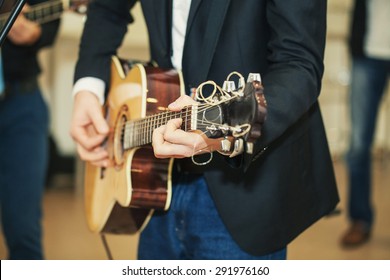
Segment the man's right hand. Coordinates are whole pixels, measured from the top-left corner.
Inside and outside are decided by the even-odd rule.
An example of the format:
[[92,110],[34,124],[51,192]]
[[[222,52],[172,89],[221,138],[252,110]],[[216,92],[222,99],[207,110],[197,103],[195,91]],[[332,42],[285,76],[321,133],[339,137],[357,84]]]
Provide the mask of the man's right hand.
[[70,133],[76,144],[78,154],[82,160],[88,161],[97,166],[104,167],[108,166],[109,163],[107,151],[100,146],[109,133],[109,127],[103,115],[102,109],[98,99],[92,92],[86,91],[81,91],[76,94],[74,98],[74,104],[71,125]]

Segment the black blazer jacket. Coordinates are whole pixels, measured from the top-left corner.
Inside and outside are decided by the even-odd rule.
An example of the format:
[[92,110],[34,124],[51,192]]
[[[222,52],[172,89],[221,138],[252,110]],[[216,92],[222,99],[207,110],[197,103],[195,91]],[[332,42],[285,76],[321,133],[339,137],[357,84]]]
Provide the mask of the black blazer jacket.
[[[228,230],[241,248],[254,255],[269,253],[285,246],[309,226],[334,209],[338,201],[335,178],[323,123],[318,102],[323,72],[323,57],[326,27],[326,0],[192,0],[183,55],[183,71],[186,87],[190,88],[210,79],[221,85],[229,72],[238,71],[245,76],[251,72],[261,72],[268,106],[268,116],[263,129],[263,134],[257,143],[253,155],[234,158],[233,162],[216,155],[212,163],[206,167],[205,175],[216,206]],[[80,55],[75,74],[75,80],[87,76],[97,77],[109,82],[110,56],[115,54],[132,19],[129,11],[136,1],[120,0],[97,0],[91,3],[81,43]],[[171,0],[140,0],[149,32],[151,58],[162,67],[171,67]]]

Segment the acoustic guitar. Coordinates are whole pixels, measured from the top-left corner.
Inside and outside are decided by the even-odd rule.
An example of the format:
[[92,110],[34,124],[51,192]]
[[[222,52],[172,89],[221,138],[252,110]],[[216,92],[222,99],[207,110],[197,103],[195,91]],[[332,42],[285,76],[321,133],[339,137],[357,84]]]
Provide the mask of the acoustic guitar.
[[[102,146],[108,151],[111,164],[106,168],[100,168],[86,162],[84,179],[86,216],[89,228],[94,232],[124,234],[133,234],[142,230],[146,225],[154,210],[168,210],[171,200],[171,177],[174,159],[155,159],[151,146],[153,130],[172,119],[179,118],[183,120],[182,129],[186,131],[197,131],[205,133],[207,137],[221,139],[221,143],[230,139],[236,139],[232,148],[225,148],[226,155],[239,152],[253,152],[253,144],[260,135],[260,130],[266,114],[266,106],[260,81],[254,80],[243,84],[242,79],[238,90],[221,89],[210,97],[205,97],[198,105],[186,107],[180,112],[168,111],[167,106],[185,92],[181,73],[171,69],[166,69],[140,64],[134,64],[113,56],[111,66],[111,77],[109,93],[102,109],[111,131]],[[210,81],[205,87],[210,87]]]

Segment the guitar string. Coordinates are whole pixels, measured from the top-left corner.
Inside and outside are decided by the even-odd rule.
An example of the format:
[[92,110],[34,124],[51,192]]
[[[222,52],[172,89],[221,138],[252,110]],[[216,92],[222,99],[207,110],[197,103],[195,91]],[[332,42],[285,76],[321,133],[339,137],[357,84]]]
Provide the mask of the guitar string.
[[38,4],[31,6],[35,9],[36,8],[48,7],[52,6],[57,5],[63,6],[63,4],[62,0],[59,0],[55,1],[50,1]]
[[[196,90],[196,95],[195,99],[205,103],[198,105],[198,111],[201,113],[213,106],[216,106],[231,100],[239,96],[241,96],[243,89],[241,89],[232,96],[220,87],[213,81],[206,81],[198,86]],[[203,92],[203,88],[207,85],[213,85],[213,90],[208,98],[204,97]],[[162,113],[148,116],[140,121],[157,116],[162,115],[167,113]],[[242,77],[240,73],[232,72],[228,77],[228,81],[233,74],[239,75],[241,77]],[[215,96],[217,93],[218,89],[220,94],[219,99],[221,100],[216,101]],[[186,109],[193,107],[189,106],[185,108]],[[181,112],[176,112],[177,113],[183,112],[184,108]],[[174,112],[167,112],[170,114]],[[137,121],[136,119],[131,121]]]
[[[183,110],[179,112],[168,112],[152,115],[140,120],[130,121],[123,124],[121,128],[126,130],[130,127],[133,128],[136,132],[132,134],[132,138],[138,143],[142,143],[145,141],[141,141],[140,138],[145,138],[145,133],[147,142],[152,139],[150,135],[153,130],[161,125],[166,124],[168,120],[177,118],[181,118],[186,126],[188,121],[193,118],[193,114],[189,115],[188,109],[192,109],[191,105]],[[208,105],[202,105],[198,111],[198,113],[202,113],[210,107],[212,107]],[[217,126],[221,124],[208,121],[202,121],[202,125],[210,125],[208,126],[215,125]],[[185,115],[183,118],[183,113]]]
[[[181,118],[183,121],[186,128],[188,120],[188,109],[193,107],[189,106],[179,112],[169,112],[152,115],[140,120],[132,120],[124,123],[121,129],[121,133],[122,141],[125,137],[126,131],[128,134],[129,124],[136,132],[132,134],[132,137],[125,138],[129,140],[126,146],[138,146],[141,144],[151,143],[153,130],[159,126],[174,118]],[[196,91],[195,99],[204,103],[198,106],[197,114],[201,114],[209,108],[226,102],[243,95],[244,87],[240,87],[238,91],[232,92],[233,96],[219,86],[213,81],[209,80],[199,85]],[[233,137],[239,137],[248,133],[251,127],[248,123],[234,128],[224,124],[224,129],[228,128],[232,133]],[[230,81],[231,77],[235,75],[238,76],[240,82],[244,85],[244,77],[239,73],[235,71],[228,75],[227,81]],[[213,87],[213,89],[208,97],[205,97],[203,93],[203,88],[208,85]],[[208,120],[202,120],[202,124],[206,126],[220,126],[221,124],[212,122]],[[215,96],[219,93],[217,103]],[[191,121],[193,117],[191,113],[190,116]],[[182,113],[186,114],[183,119]],[[133,145],[129,143],[131,141]]]
[[[189,112],[187,110],[192,108],[192,106],[188,106],[178,112],[172,112],[174,111],[160,113],[147,116],[145,118],[127,121],[122,125],[125,126],[131,124],[136,124],[142,125],[149,120],[155,120],[160,121],[169,120],[175,118],[181,118],[180,114]],[[231,100],[236,97],[232,97],[230,100],[226,100],[219,102],[213,102],[215,103],[211,105],[209,104],[202,104],[197,106],[197,112],[198,114],[202,113],[206,111],[210,108],[214,106],[216,106]],[[185,121],[186,120],[188,120],[187,117],[190,119],[194,116],[191,115],[186,117]],[[216,123],[208,122],[210,123],[208,124],[218,124]]]
[[[191,156],[191,160],[195,165],[202,166],[206,165],[212,161],[213,157],[213,152],[209,145],[207,146],[198,150],[196,148],[196,141],[193,146],[193,151]],[[196,155],[203,154],[202,151],[205,151],[209,153],[209,158],[205,160],[202,162],[197,161],[195,158]],[[201,137],[204,134],[206,133],[204,132],[200,134],[198,134],[200,138]]]
[[[46,3],[39,4],[32,6],[34,8],[30,11],[27,11],[27,15],[32,15],[32,19],[36,22],[42,24],[50,21],[54,19],[59,18],[62,14],[64,6],[62,1],[60,0],[61,1],[44,2]],[[46,13],[48,12],[49,15],[47,15],[43,18],[39,19],[38,13],[39,14],[44,14],[46,9]]]
[[[125,138],[128,139],[126,143],[124,143],[125,148],[129,148],[142,145],[147,144],[152,142],[152,132],[151,128],[155,129],[159,126],[165,124],[169,120],[176,118],[181,118],[187,127],[187,122],[193,118],[191,114],[188,118],[188,109],[193,107],[190,106],[185,108],[187,109],[179,112],[169,112],[157,114],[148,117],[137,121],[128,121],[121,127],[122,131],[121,136],[123,140],[126,133],[129,133],[130,128],[134,129],[136,132],[130,135],[133,136]],[[251,125],[249,124],[238,125],[234,127],[228,126],[225,124],[216,123],[209,121],[204,121],[203,119],[202,124],[205,126],[214,126],[219,127],[219,129],[229,130],[232,132],[232,136],[235,138],[241,137],[247,134],[251,130]],[[206,104],[202,104],[199,112],[202,112],[212,106]],[[182,114],[187,114],[187,115],[183,117]],[[223,104],[223,101],[219,102]],[[158,119],[155,118],[157,115]]]

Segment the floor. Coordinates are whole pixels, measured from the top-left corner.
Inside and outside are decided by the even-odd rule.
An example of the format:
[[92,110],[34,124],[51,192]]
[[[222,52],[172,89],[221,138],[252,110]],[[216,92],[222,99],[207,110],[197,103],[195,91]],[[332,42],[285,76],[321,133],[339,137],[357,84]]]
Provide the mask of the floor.
[[[335,160],[334,164],[341,197],[341,201],[338,208],[341,213],[322,219],[294,240],[288,248],[288,259],[295,260],[310,259],[319,260],[334,259],[338,260],[343,259],[390,259],[390,220],[388,216],[390,212],[390,160],[381,159],[374,162],[374,199],[376,207],[376,222],[371,241],[357,249],[342,250],[338,244],[340,236],[346,228],[345,208],[346,188],[345,166],[341,160]],[[95,260],[108,258],[99,235],[89,232],[85,222],[82,188],[68,187],[73,184],[74,180],[68,176],[57,177],[57,183],[46,191],[44,202],[44,210],[45,214],[44,221],[44,242],[46,258],[67,260],[72,259],[80,260],[85,259]],[[137,245],[137,236],[119,236],[111,235],[106,238],[114,259],[134,259]],[[4,259],[6,255],[3,238],[0,234],[0,259]]]

